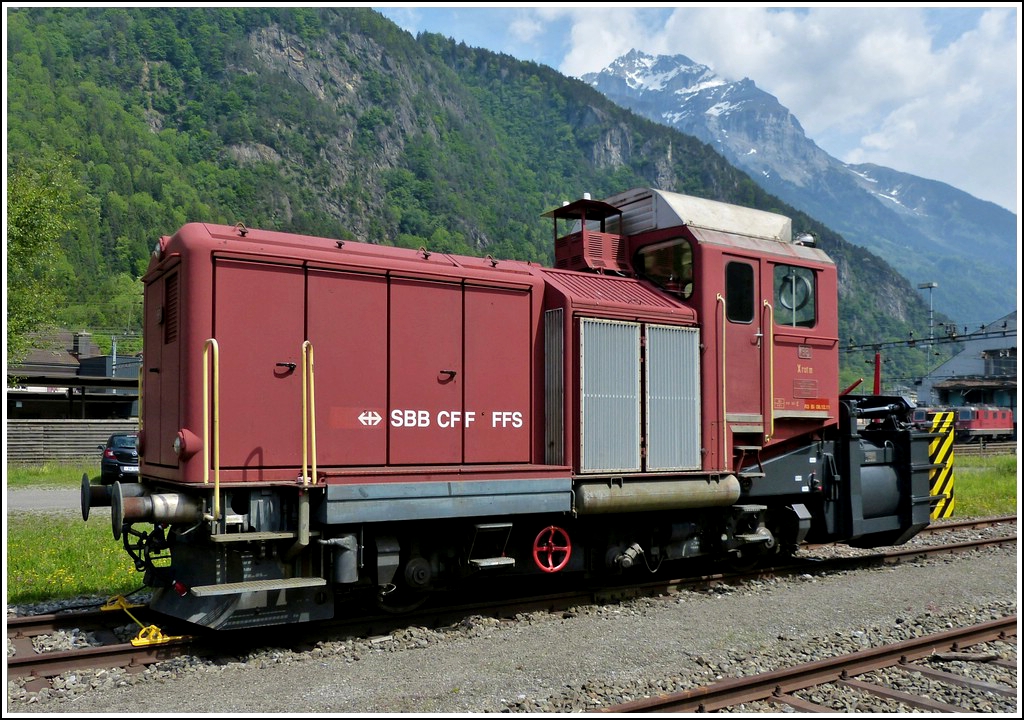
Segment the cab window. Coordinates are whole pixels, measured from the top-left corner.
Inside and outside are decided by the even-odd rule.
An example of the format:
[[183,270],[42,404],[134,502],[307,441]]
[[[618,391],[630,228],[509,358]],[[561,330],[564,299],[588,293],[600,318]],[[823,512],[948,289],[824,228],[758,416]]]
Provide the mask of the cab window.
[[726,265],[726,314],[729,321],[736,323],[751,323],[754,318],[755,299],[754,294],[754,270],[752,266],[745,263],[731,262]]
[[776,265],[774,271],[774,313],[776,325],[798,327],[813,327],[816,323],[816,305],[815,298],[816,292],[815,275],[813,271],[807,268],[788,265]]
[[673,240],[644,247],[637,252],[635,265],[640,275],[653,283],[663,290],[677,295],[685,299],[693,294],[693,252],[689,241],[683,238],[678,238]]

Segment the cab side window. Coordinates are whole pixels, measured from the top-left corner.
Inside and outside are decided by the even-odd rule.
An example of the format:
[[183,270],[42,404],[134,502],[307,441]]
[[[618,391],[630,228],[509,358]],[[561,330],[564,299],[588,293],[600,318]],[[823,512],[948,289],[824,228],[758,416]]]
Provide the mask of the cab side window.
[[786,265],[776,265],[774,271],[774,313],[776,326],[813,327],[816,323],[816,280],[814,272],[808,268]]
[[693,252],[690,244],[684,237],[641,248],[638,252],[635,264],[640,275],[654,283],[663,290],[677,295],[685,299],[690,297],[693,292]]

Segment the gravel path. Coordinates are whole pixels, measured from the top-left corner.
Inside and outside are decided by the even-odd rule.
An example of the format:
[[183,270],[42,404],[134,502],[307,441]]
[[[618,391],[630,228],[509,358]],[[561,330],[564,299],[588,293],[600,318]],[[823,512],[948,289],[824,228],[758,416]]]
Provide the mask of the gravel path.
[[[553,614],[537,613],[501,621],[476,616],[446,629],[413,628],[382,638],[324,642],[309,654],[269,649],[221,666],[194,658],[173,660],[132,675],[119,670],[78,672],[59,679],[54,688],[29,694],[15,682],[8,682],[7,715],[14,713],[217,713],[423,713],[576,712],[656,693],[705,685],[725,677],[750,674],[1015,613],[1019,586],[1017,549],[1012,546],[846,573],[758,582]],[[851,693],[835,698],[827,692],[815,698],[843,711],[900,711],[899,706],[875,703]],[[1014,713],[1018,700],[976,693],[959,701],[979,712]],[[1016,686],[1016,672],[1007,677],[987,679]],[[1016,660],[1015,642],[999,650]],[[778,712],[777,707],[751,707],[747,711]]]
[[9,514],[16,511],[73,512],[81,513],[81,489],[53,488],[6,488],[6,494],[5,511]]

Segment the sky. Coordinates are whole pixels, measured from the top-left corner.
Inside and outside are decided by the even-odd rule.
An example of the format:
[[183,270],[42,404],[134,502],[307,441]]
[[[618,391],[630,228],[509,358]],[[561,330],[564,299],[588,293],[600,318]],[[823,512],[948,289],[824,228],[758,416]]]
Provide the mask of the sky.
[[632,48],[654,55],[684,55],[728,80],[750,79],[792,111],[810,139],[836,159],[850,163],[872,163],[944,183],[1017,213],[1020,202],[1021,153],[1020,78],[1020,3],[952,6],[810,3],[799,6],[765,6],[737,3],[673,4],[562,4],[555,6],[500,3],[431,5],[392,4],[372,7],[410,33],[433,32],[478,47],[547,65],[572,78],[599,71]]

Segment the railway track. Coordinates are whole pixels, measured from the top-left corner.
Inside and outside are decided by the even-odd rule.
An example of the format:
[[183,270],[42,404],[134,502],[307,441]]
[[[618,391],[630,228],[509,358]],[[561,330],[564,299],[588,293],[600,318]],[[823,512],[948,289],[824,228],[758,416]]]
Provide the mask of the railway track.
[[[945,663],[985,663],[1014,677],[1016,673],[1017,617],[1009,616],[973,626],[961,628],[748,677],[728,679],[708,686],[602,708],[599,712],[628,713],[670,712],[675,713],[710,712],[724,710],[747,711],[758,703],[768,712],[835,712],[838,708],[822,704],[819,698],[827,700],[835,695],[835,690],[898,703],[911,710],[939,713],[966,712],[966,708],[935,700],[929,692],[915,693],[901,689],[900,675],[917,674],[933,682],[961,687],[977,692],[1016,697],[1018,688],[999,682],[987,682],[939,667]],[[1006,657],[1006,651],[988,645],[995,642],[1012,645],[1014,658]],[[880,672],[894,668],[899,671],[895,677]],[[871,700],[862,703],[871,708]]]
[[[1017,525],[1017,516],[1013,515],[1006,516],[996,516],[985,518],[975,518],[962,520],[934,522],[920,531],[915,539],[919,541],[932,536],[945,534],[960,530],[980,530],[1007,525]],[[826,545],[807,545],[806,548],[829,547]]]
[[[456,623],[473,614],[507,617],[530,611],[560,611],[584,604],[612,602],[753,579],[814,572],[838,571],[907,561],[942,553],[966,552],[989,546],[1016,543],[1016,535],[921,547],[893,549],[825,560],[799,560],[788,564],[741,573],[716,573],[620,587],[611,586],[522,597],[510,602],[507,587],[468,604],[461,602],[401,615],[374,615],[354,621],[334,621],[301,628],[268,629],[261,633],[213,633],[191,628],[200,634],[188,635],[180,628],[148,624],[167,621],[150,613],[146,607],[117,602],[102,609],[7,618],[8,643],[16,652],[6,660],[9,677],[25,678],[25,688],[33,692],[47,686],[51,679],[72,670],[102,667],[117,667],[139,672],[149,665],[185,655],[218,656],[240,655],[255,645],[311,646],[328,634],[357,637],[385,635],[412,624],[439,627]],[[935,531],[985,527],[1016,522],[1015,516],[935,525]],[[71,637],[70,642],[48,643],[44,640],[62,632]],[[56,645],[60,647],[49,651],[42,649]]]
[[144,606],[132,605],[119,599],[99,608],[6,618],[8,647],[14,649],[14,654],[7,657],[8,676],[27,678],[26,688],[33,691],[47,686],[51,678],[69,671],[99,667],[121,667],[131,671],[142,670],[148,665],[193,651],[193,637],[166,633],[151,622],[162,620]]
[[1008,441],[1006,442],[966,443],[954,443],[953,449],[954,457],[958,456],[965,457],[991,457],[1003,455],[1016,455],[1017,451],[1017,445],[1016,441]]
[[935,522],[922,530],[918,535],[925,535],[959,529],[982,529],[1000,525],[1013,524],[1017,524],[1017,516],[1013,515],[1006,516],[997,516],[985,518],[978,518],[963,520]]

